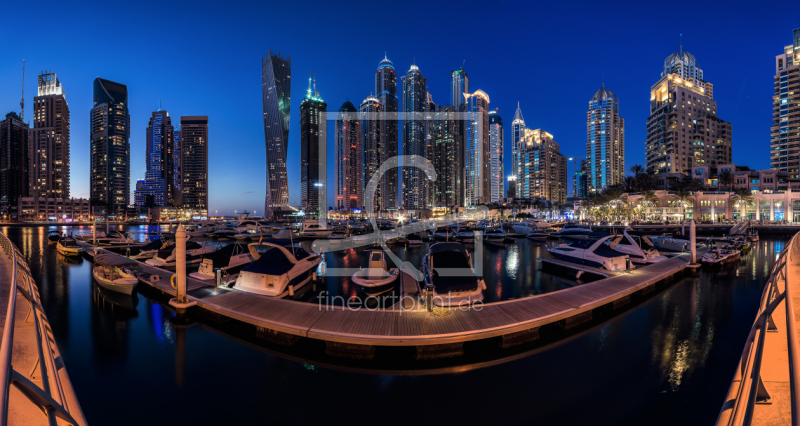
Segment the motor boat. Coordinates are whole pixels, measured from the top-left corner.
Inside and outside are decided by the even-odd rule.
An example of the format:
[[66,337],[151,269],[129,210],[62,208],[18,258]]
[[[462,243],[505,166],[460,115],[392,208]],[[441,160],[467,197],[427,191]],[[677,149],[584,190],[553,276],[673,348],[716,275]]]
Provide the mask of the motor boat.
[[220,240],[224,240],[234,238],[238,233],[236,230],[228,228],[218,230],[206,235],[212,238]]
[[461,231],[457,232],[454,238],[457,241],[464,243],[474,243],[475,237],[475,233],[471,230],[459,230]]
[[530,240],[539,241],[545,241],[549,238],[551,233],[547,232],[543,232],[538,230],[536,230],[526,235],[526,238]]
[[136,260],[141,260],[141,261],[153,258],[157,254],[159,250],[167,249],[169,247],[174,246],[174,240],[164,240],[159,238],[139,248],[139,251],[136,255],[130,256],[131,259]]
[[57,252],[65,256],[75,256],[79,255],[84,252],[83,248],[76,242],[74,238],[68,236],[64,236],[57,241]]
[[[317,278],[315,271],[323,258],[318,254],[310,254],[300,247],[285,247],[274,243],[250,243],[248,247],[254,261],[241,270],[232,288],[242,291],[259,294],[277,298],[293,297],[297,291]],[[268,249],[262,253],[258,251],[259,247]]]
[[420,235],[416,234],[409,234],[405,237],[407,238],[407,243],[405,243],[409,246],[422,245],[423,241],[422,237]]
[[561,238],[568,240],[580,240],[587,239],[588,235],[593,233],[591,229],[576,227],[571,227],[567,228],[564,228],[554,234],[556,237]]
[[49,243],[56,243],[61,239],[62,235],[60,231],[49,231],[48,234],[48,239]]
[[483,301],[483,292],[486,288],[484,281],[475,272],[470,254],[464,244],[447,242],[430,245],[427,253],[423,258],[422,266],[426,288],[433,292],[432,301],[436,306],[449,307],[468,306],[475,302]]
[[701,262],[708,265],[715,266],[726,264],[736,261],[740,257],[741,251],[735,249],[729,245],[724,245],[726,246],[712,248],[703,255]]
[[229,283],[235,281],[241,270],[252,262],[253,258],[250,252],[243,246],[239,244],[231,244],[209,254],[204,255],[198,271],[189,274],[189,277],[206,282],[213,282],[216,278],[216,269],[221,269],[222,284],[226,286]]
[[244,233],[237,234],[233,236],[233,238],[239,241],[248,240],[252,240],[253,238],[258,239],[258,235],[250,232],[242,232]]
[[[631,262],[645,264],[657,263],[669,259],[665,256],[660,254],[648,237],[644,235],[632,235],[627,231],[623,231],[623,237],[619,242],[614,249],[615,250],[629,255]],[[610,245],[612,240],[607,240],[606,243]]]
[[505,246],[506,234],[501,227],[492,226],[486,228],[483,232],[483,239],[485,243],[491,245],[501,247]]
[[527,226],[532,227],[534,227],[540,230],[552,228],[552,225],[544,219],[530,219],[526,221]]
[[434,238],[438,240],[445,241],[449,241],[454,239],[454,235],[453,232],[448,229],[444,229],[442,230],[437,230],[434,234]]
[[[173,246],[159,250],[153,258],[146,260],[146,264],[159,268],[173,271],[176,265],[177,251],[177,247]],[[186,266],[197,265],[201,263],[204,256],[217,250],[217,246],[205,245],[199,244],[193,241],[186,241]]]
[[359,270],[353,274],[352,279],[353,283],[359,286],[362,291],[367,295],[371,297],[376,297],[391,291],[395,288],[400,272],[399,268],[388,269],[383,250],[370,250],[368,268]]
[[92,271],[93,276],[99,285],[109,290],[124,294],[131,295],[138,281],[134,273],[126,269],[139,266],[137,262],[119,255],[105,253],[94,256],[95,265]]
[[137,242],[133,237],[132,233],[127,233],[127,234],[117,230],[110,231],[103,239],[98,238],[98,245],[103,246],[126,245],[136,244]]
[[318,220],[312,220],[314,219],[304,221],[301,233],[301,236],[306,237],[327,238],[333,232],[333,228],[328,227],[323,223]]
[[186,233],[191,236],[194,237],[201,237],[206,235],[207,231],[207,230],[202,229],[199,225],[188,225],[184,227]]
[[[577,264],[614,271],[622,271],[626,270],[629,264],[629,255],[616,250],[615,248],[623,237],[622,235],[613,235],[599,232],[596,239],[586,239],[574,241],[570,244],[563,244],[547,249],[551,254],[558,259]],[[605,243],[610,240],[609,244]]]
[[666,233],[659,236],[650,236],[649,239],[656,248],[660,250],[676,252],[682,252],[689,251],[690,247],[690,239],[688,236]]
[[532,231],[529,227],[511,222],[502,224],[502,228],[505,232],[507,238],[515,239],[524,237]]

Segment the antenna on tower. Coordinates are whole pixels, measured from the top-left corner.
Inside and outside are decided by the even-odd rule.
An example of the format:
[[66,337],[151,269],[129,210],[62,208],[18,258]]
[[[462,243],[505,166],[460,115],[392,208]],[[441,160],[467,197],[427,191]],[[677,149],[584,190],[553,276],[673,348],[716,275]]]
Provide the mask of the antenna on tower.
[[462,63],[462,68],[461,66],[462,70],[463,70],[465,63],[465,58]]
[[309,86],[307,92],[307,97],[310,98],[312,97],[312,72],[313,71],[309,70]]
[[315,97],[319,97],[318,92],[316,88],[316,75],[314,72],[314,79],[313,83],[314,91],[314,95]]
[[23,63],[22,84],[22,93],[20,105],[21,107],[20,120],[24,122],[24,86],[25,66],[25,61],[23,58]]

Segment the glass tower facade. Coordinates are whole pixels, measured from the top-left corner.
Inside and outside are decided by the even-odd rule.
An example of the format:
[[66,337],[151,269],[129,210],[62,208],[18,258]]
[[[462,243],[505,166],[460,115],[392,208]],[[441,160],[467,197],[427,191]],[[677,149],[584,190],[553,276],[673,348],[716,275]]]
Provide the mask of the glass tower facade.
[[[363,148],[363,174],[364,198],[371,192],[369,186],[374,174],[378,172],[380,166],[385,160],[384,156],[385,152],[382,148],[383,139],[381,134],[383,106],[375,96],[369,96],[362,103],[359,108],[359,118]],[[374,195],[371,214],[376,211],[386,210],[384,196],[384,186],[380,182],[385,182],[385,178],[375,184],[373,189]],[[366,203],[367,199],[362,200]]]
[[481,89],[471,94],[465,94],[465,107],[466,115],[464,141],[465,139],[465,206],[475,206],[479,204],[489,203],[490,192],[489,131],[489,122],[488,111],[490,99]]
[[128,110],[128,93],[125,85],[97,77],[93,84],[93,106],[90,112],[90,191],[92,214],[100,216],[122,214],[130,203],[130,118]]
[[[412,65],[410,69],[402,79],[403,95],[403,154],[419,156],[423,158],[427,158],[426,148],[427,144],[425,130],[425,113],[427,109],[427,80],[416,65]],[[412,163],[407,164],[403,162],[402,172],[403,176],[402,196],[403,206],[406,210],[418,210],[427,209],[428,204],[427,195],[427,176],[421,168],[422,164]]]
[[490,186],[490,202],[497,202],[504,197],[505,181],[504,172],[504,155],[503,153],[504,143],[503,122],[497,111],[489,111],[489,125],[490,129],[489,134]]
[[800,177],[800,97],[796,94],[800,93],[800,28],[793,30],[793,44],[785,46],[783,54],[776,56],[776,74],[774,78],[773,119],[771,138],[770,156],[772,169],[789,172],[789,177],[794,178]]
[[[383,118],[380,122],[380,137],[381,163],[398,155],[399,119],[398,121],[399,103],[397,93],[397,75],[392,62],[385,57],[379,64],[375,76],[375,91],[376,97],[383,108]],[[399,206],[399,169],[395,168],[387,171],[380,183],[380,190],[382,201],[380,205],[380,210],[397,210]]]
[[38,92],[34,100],[34,126],[31,130],[30,140],[31,144],[30,187],[32,197],[70,198],[70,113],[63,87],[54,72],[40,74],[38,78]]
[[319,218],[324,211],[326,198],[326,179],[327,175],[326,166],[327,160],[326,145],[326,109],[327,105],[320,97],[314,85],[313,93],[310,79],[307,94],[300,107],[300,125],[301,139],[300,143],[301,155],[301,206],[306,216],[312,218]]
[[185,208],[201,211],[207,211],[209,203],[208,198],[208,155],[209,125],[208,116],[180,116],[180,133],[179,164],[181,188],[179,205]]
[[28,197],[30,186],[29,166],[30,162],[29,130],[28,125],[23,122],[15,112],[9,112],[4,120],[0,121],[0,216],[6,220],[19,217],[18,206],[19,197]]
[[353,104],[348,100],[340,108],[334,125],[335,129],[335,184],[336,188],[335,209],[341,211],[346,210],[351,212],[356,209],[363,210],[363,161],[364,149],[361,128],[357,110]]
[[512,159],[511,164],[512,165],[511,176],[519,176],[520,172],[520,165],[518,151],[519,153],[519,145],[524,133],[526,126],[519,104],[519,102],[512,122],[511,129]]
[[613,92],[602,87],[590,99],[587,114],[587,142],[586,160],[589,164],[587,179],[589,192],[600,192],[603,188],[624,182],[624,121],[619,114],[619,100]]
[[135,193],[135,204],[137,208],[163,206],[175,206],[175,178],[174,173],[175,169],[174,162],[175,158],[174,129],[168,112],[160,109],[152,113],[146,132],[146,171],[144,181],[140,189],[138,183]]
[[264,127],[266,151],[266,177],[265,218],[274,219],[274,212],[289,206],[289,190],[286,163],[287,159],[290,116],[291,60],[290,56],[283,57],[279,52],[275,53],[270,49],[268,53],[262,60],[262,96]]

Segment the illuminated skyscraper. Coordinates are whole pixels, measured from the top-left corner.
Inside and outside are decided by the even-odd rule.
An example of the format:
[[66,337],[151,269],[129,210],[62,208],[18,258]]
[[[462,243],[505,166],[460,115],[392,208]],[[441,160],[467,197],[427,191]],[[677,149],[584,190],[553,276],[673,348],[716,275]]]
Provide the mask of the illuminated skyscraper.
[[490,177],[490,202],[496,202],[505,197],[504,196],[504,158],[503,152],[504,148],[504,143],[503,122],[496,110],[489,112],[489,141],[489,159],[490,165],[489,169]]
[[270,219],[274,218],[274,212],[285,208],[289,206],[289,193],[286,163],[287,159],[290,116],[291,72],[291,56],[283,57],[280,52],[274,54],[271,48],[262,60],[262,97],[266,151],[266,179],[265,218]]
[[28,125],[23,122],[15,112],[9,112],[4,120],[0,121],[0,218],[17,220],[21,212],[17,212],[19,197],[27,197],[30,189],[30,178],[29,174],[30,158],[29,131]]
[[[380,132],[383,127],[381,114],[383,113],[383,106],[375,96],[369,96],[362,103],[359,108],[359,121],[364,152],[363,153],[363,169],[364,203],[366,208],[367,197],[370,193],[370,189],[368,186],[374,174],[378,172],[380,165],[386,160],[382,157],[385,153],[382,147],[382,136]],[[384,185],[380,182],[385,182],[384,178],[372,188],[374,194],[373,203],[373,207],[374,211],[378,211],[385,210],[384,189]]]
[[774,78],[773,113],[770,154],[772,169],[789,172],[789,176],[793,178],[800,177],[800,28],[793,30],[793,44],[785,46],[783,54],[776,56],[776,74]]
[[[398,137],[399,131],[398,120],[399,104],[397,94],[397,75],[390,60],[386,57],[379,63],[375,78],[375,91],[376,97],[383,109],[383,118],[380,122],[380,139],[381,163],[398,155]],[[381,196],[380,210],[397,210],[399,206],[399,169],[395,168],[388,171],[381,180],[379,192]]]
[[603,87],[590,98],[587,114],[587,127],[586,160],[589,164],[587,179],[589,192],[599,192],[605,187],[624,182],[625,175],[624,148],[624,121],[619,114],[619,101],[617,95]]
[[363,161],[364,149],[361,128],[357,110],[348,99],[339,110],[335,124],[335,182],[336,192],[334,209],[341,211],[346,210],[350,211],[363,209],[363,189],[364,167]]
[[451,208],[459,205],[460,179],[463,174],[463,153],[456,144],[457,127],[461,124],[456,118],[455,106],[437,106],[433,113],[432,130],[433,164],[437,174],[437,179],[431,183],[431,206],[436,207],[444,207]]
[[145,207],[144,203],[148,196],[152,196],[152,206],[176,206],[175,199],[178,194],[174,188],[175,178],[174,174],[175,168],[175,158],[174,129],[168,112],[160,109],[152,113],[146,132],[146,169],[144,181],[140,189],[137,181],[137,188],[135,192],[135,203],[137,208]]
[[491,194],[490,183],[490,166],[489,153],[490,149],[489,130],[489,96],[480,89],[470,94],[464,94],[467,119],[464,123],[465,127],[465,206],[473,206],[488,203]]
[[465,103],[465,99],[464,95],[469,93],[469,78],[467,72],[462,68],[451,72],[451,85],[450,89],[452,106],[453,105],[458,112],[460,106]]
[[532,130],[526,128],[519,147],[519,154],[521,163],[520,174],[516,182],[516,191],[518,197],[527,199],[540,198],[557,203],[562,203],[566,202],[567,178],[567,159],[560,152],[560,145],[553,140],[553,135],[540,129]]
[[110,215],[123,214],[129,204],[130,194],[130,117],[128,111],[128,93],[125,85],[97,77],[93,84],[93,107],[90,112],[90,195],[93,215]]
[[326,179],[327,175],[326,168],[327,161],[326,142],[326,110],[327,104],[321,99],[311,78],[309,78],[309,88],[305,97],[300,106],[300,126],[301,138],[300,142],[301,158],[301,206],[306,216],[313,218],[319,218],[321,213],[325,212],[326,190]]
[[[416,155],[426,159],[425,112],[427,108],[427,80],[421,73],[416,65],[412,65],[410,69],[402,79],[403,95],[403,155],[408,156]],[[427,192],[427,176],[421,168],[424,164],[412,162],[407,164],[404,160],[402,170],[403,177],[402,194],[403,207],[407,210],[418,210],[427,209],[428,203],[426,198]]]
[[208,116],[181,116],[180,120],[179,151],[180,160],[179,165],[181,190],[180,191],[180,199],[175,203],[185,208],[193,209],[199,213],[203,211],[207,214],[209,204],[208,189],[208,161],[209,125]]
[[511,176],[517,176],[520,172],[520,165],[518,153],[519,149],[519,145],[526,127],[525,122],[518,102],[518,106],[515,112],[511,127],[511,139],[512,151],[511,168],[512,166]]
[[31,153],[30,178],[30,196],[35,197],[70,198],[70,113],[63,87],[54,72],[39,74],[37,95],[34,99],[34,120],[30,135]]

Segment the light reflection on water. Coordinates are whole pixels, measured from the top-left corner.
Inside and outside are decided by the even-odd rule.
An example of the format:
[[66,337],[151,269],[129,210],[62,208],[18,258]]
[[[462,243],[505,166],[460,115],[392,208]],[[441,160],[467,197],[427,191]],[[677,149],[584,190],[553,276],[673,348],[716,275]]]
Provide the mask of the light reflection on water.
[[[368,395],[376,401],[399,401],[434,390],[440,407],[461,407],[479,395],[482,407],[503,407],[511,400],[526,400],[525,409],[422,410],[420,423],[583,424],[708,424],[715,420],[752,323],[763,285],[783,241],[764,237],[736,268],[713,272],[702,270],[696,278],[687,277],[645,301],[602,324],[518,359],[470,371],[418,376],[353,373],[279,356],[241,343],[199,324],[178,330],[170,321],[173,312],[139,294],[128,300],[96,293],[88,261],[71,262],[58,255],[46,239],[48,228],[2,228],[25,254],[40,289],[43,305],[86,416],[91,424],[254,424],[268,418],[278,424],[330,422],[330,414],[353,405],[353,395]],[[485,274],[501,283],[487,291],[486,300],[516,298],[575,285],[574,281],[541,275],[536,259],[547,254],[543,245],[525,240],[501,249],[484,248]],[[386,404],[358,404],[359,418],[386,418]],[[356,253],[326,253],[329,264],[357,265],[365,260]],[[425,248],[392,247],[400,258],[417,264]],[[317,396],[310,410],[307,399],[296,397],[312,388]],[[130,402],[149,404],[147,409],[130,410]],[[280,410],[261,410],[265,401]],[[350,360],[348,365],[358,368],[367,364]],[[153,228],[135,227],[139,236]],[[236,388],[235,398],[220,390]],[[413,368],[428,368],[438,364],[415,364]],[[169,394],[170,404],[160,403]]]

